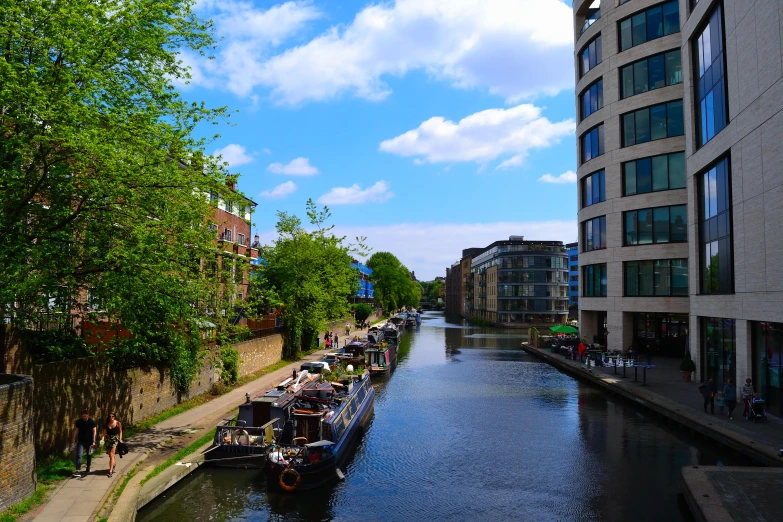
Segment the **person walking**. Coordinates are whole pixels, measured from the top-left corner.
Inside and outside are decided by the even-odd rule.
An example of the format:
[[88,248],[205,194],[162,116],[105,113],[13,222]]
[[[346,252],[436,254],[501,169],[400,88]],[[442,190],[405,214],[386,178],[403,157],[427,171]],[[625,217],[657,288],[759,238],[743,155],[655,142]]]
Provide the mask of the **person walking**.
[[583,341],[578,346],[577,350],[579,357],[580,362],[584,362],[583,360],[584,354],[586,350],[586,347]]
[[723,388],[723,395],[724,401],[728,409],[728,413],[729,419],[733,420],[733,411],[736,406],[736,388],[731,378],[728,378],[726,383]]
[[333,334],[333,339],[335,348],[338,349],[339,349],[339,339],[337,334]]
[[346,323],[345,328],[345,335],[347,338],[350,334],[351,328],[350,324]]
[[116,458],[115,454],[117,445],[122,442],[122,425],[117,419],[115,413],[111,412],[108,416],[104,426],[101,440],[104,444],[109,457],[109,466],[108,477],[111,478],[113,476],[114,468],[116,464]]
[[91,418],[87,410],[83,409],[80,413],[80,418],[75,422],[75,426],[72,437],[71,445],[75,447],[75,470],[73,477],[77,478],[81,477],[81,465],[82,457],[86,452],[86,472],[91,473],[91,465],[92,453],[95,447],[97,431],[97,422]]
[[751,410],[751,401],[753,397],[754,393],[752,382],[752,378],[747,378],[744,385],[741,388],[740,392],[744,405],[744,410],[743,415],[747,421],[748,417]]
[[710,378],[708,383],[702,384],[699,388],[703,396],[704,400],[704,404],[703,404],[705,413],[707,413],[708,404],[710,407],[710,413],[714,416],[714,401],[715,395],[717,391],[716,385],[713,378]]

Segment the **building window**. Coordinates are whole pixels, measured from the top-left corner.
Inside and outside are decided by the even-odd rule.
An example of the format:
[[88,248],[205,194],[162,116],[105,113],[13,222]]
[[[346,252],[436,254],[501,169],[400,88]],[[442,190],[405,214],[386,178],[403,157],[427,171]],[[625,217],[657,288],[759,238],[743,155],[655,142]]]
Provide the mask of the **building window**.
[[603,124],[601,124],[586,132],[580,139],[582,163],[584,163],[594,158],[604,154],[604,128]]
[[624,263],[625,275],[625,296],[688,296],[688,259],[667,259],[665,260],[656,260],[634,261]]
[[620,68],[621,82],[621,97],[625,98],[663,87],[682,83],[681,56],[680,48],[671,51],[646,58]]
[[695,88],[695,103],[698,135],[697,143],[700,147],[708,142],[727,125],[727,101],[725,75],[725,66],[723,48],[723,31],[722,10],[719,3],[710,14],[708,23],[692,44],[695,61],[694,71],[698,71],[699,78]]
[[599,34],[585,46],[580,54],[580,77],[582,76],[592,69],[602,61],[601,37]]
[[630,246],[660,243],[687,242],[687,221],[685,205],[672,206],[633,210],[624,213],[624,246]]
[[752,349],[753,369],[752,376],[755,389],[760,392],[761,396],[766,402],[766,407],[769,412],[779,417],[783,411],[783,382],[780,381],[783,374],[783,323],[763,322],[751,322],[752,328]]
[[570,257],[570,261],[578,261],[578,255],[573,255],[571,256]]
[[225,241],[232,241],[232,231],[229,229],[227,227],[224,231],[223,238]]
[[606,216],[602,216],[584,222],[583,224],[584,252],[587,252],[606,248]]
[[585,90],[581,95],[582,120],[590,115],[603,107],[603,81],[600,79],[587,88]]
[[722,294],[733,293],[733,262],[731,228],[731,203],[729,165],[728,159],[724,158],[703,174],[697,177],[701,202],[700,206],[701,272],[701,290],[703,294]]
[[736,325],[734,319],[730,319],[707,317],[701,317],[701,329],[702,341],[701,352],[702,380],[706,381],[711,378],[719,388],[730,377],[736,384]]
[[242,245],[245,245],[245,235],[240,233],[238,235],[238,243]]
[[620,52],[630,48],[680,31],[678,0],[673,0],[637,13],[619,22],[620,32]]
[[602,264],[588,265],[583,267],[583,279],[584,283],[582,297],[607,297],[607,264]]
[[650,157],[628,162],[623,164],[623,195],[628,196],[658,191],[686,188],[686,180],[684,152],[678,152],[669,154]]
[[582,187],[582,200],[583,208],[597,203],[605,201],[605,174],[603,170],[601,170],[586,177],[581,180]]
[[683,121],[683,106],[682,99],[670,102],[651,106],[622,115],[623,137],[623,147],[639,144],[670,137],[683,135],[684,130]]

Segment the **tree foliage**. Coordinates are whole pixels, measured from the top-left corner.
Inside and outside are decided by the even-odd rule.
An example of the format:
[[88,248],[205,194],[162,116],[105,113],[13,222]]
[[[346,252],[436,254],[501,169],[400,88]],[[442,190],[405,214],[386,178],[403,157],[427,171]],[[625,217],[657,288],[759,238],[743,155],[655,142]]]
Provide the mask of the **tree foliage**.
[[181,389],[186,387],[197,366],[201,344],[198,326],[205,316],[219,317],[219,299],[231,300],[230,289],[217,273],[211,278],[200,261],[215,257],[215,234],[210,222],[209,193],[225,186],[225,166],[203,153],[207,141],[193,136],[197,125],[217,122],[227,115],[225,109],[213,109],[183,100],[172,83],[189,79],[188,71],[178,59],[178,50],[206,53],[215,45],[209,24],[199,20],[192,12],[193,0],[27,0],[0,3],[0,197],[0,317],[24,326],[41,314],[99,314],[101,318],[122,323],[134,336],[112,347],[116,362],[168,362]]
[[364,321],[371,316],[374,310],[370,305],[364,303],[360,303],[353,306],[354,316],[355,320],[360,323]]
[[350,265],[353,256],[362,245],[347,245],[344,238],[335,236],[332,232],[333,227],[325,225],[331,215],[327,207],[319,209],[311,199],[307,201],[307,217],[314,230],[310,231],[304,228],[299,218],[286,212],[277,212],[278,220],[276,227],[278,237],[272,245],[263,248],[264,263],[259,268],[260,283],[282,303],[280,310],[285,337],[285,356],[294,356],[299,349],[309,349],[318,332],[323,329],[328,321],[344,318],[350,312],[349,298],[359,290],[358,274]]
[[406,306],[418,306],[421,299],[421,286],[416,282],[412,280],[410,271],[401,263],[397,257],[388,252],[376,252],[368,260],[366,265],[373,270],[371,277],[374,287],[375,298],[381,305],[385,314]]

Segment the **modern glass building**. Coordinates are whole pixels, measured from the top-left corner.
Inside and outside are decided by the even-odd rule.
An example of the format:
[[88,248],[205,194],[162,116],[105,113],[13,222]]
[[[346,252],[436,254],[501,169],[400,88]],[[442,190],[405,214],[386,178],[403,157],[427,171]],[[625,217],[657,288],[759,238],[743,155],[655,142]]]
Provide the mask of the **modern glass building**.
[[511,236],[508,240],[496,241],[472,257],[470,270],[473,280],[473,292],[470,307],[470,317],[506,325],[552,324],[565,322],[568,312],[568,256],[562,241],[527,241],[521,236]]
[[783,228],[779,224],[783,201],[783,59],[780,2],[769,0],[574,0],[574,11],[579,198],[580,246],[580,329],[585,336],[606,342],[611,350],[650,346],[653,352],[680,357],[688,350],[696,362],[698,379],[714,378],[720,384],[729,378],[741,381],[750,376],[774,412],[782,413],[783,263]]

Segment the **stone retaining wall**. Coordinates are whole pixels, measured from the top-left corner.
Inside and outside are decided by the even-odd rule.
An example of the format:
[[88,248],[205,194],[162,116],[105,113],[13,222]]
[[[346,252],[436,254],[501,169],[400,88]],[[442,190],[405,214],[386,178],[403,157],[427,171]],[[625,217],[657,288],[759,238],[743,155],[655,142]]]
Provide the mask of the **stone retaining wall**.
[[31,413],[33,402],[33,380],[30,376],[7,374],[0,374],[0,513],[11,505],[26,499],[36,490],[34,433]]

